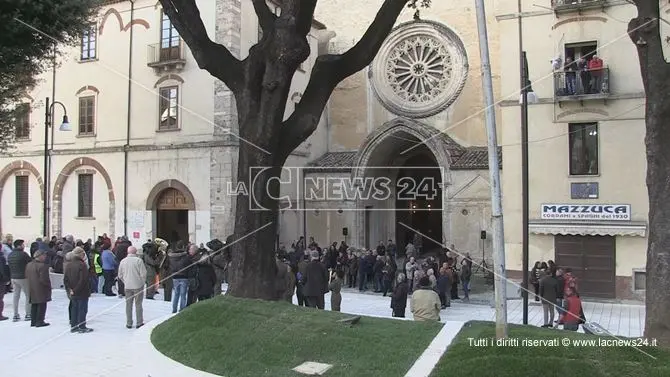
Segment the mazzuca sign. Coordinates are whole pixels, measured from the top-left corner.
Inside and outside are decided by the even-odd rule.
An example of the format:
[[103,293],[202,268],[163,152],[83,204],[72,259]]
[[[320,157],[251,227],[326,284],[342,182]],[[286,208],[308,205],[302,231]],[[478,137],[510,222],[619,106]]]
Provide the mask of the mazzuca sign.
[[589,205],[567,204],[542,204],[541,209],[541,218],[551,220],[597,220],[620,221],[631,221],[631,205],[615,204]]

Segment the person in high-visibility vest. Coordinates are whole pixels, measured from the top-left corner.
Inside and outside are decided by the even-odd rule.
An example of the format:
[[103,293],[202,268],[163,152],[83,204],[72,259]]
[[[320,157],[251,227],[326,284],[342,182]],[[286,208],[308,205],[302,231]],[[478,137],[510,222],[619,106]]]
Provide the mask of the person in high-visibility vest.
[[96,293],[100,293],[104,284],[104,280],[103,271],[100,259],[100,254],[98,248],[92,250],[91,254],[93,259],[92,263],[94,267],[97,278],[97,286]]

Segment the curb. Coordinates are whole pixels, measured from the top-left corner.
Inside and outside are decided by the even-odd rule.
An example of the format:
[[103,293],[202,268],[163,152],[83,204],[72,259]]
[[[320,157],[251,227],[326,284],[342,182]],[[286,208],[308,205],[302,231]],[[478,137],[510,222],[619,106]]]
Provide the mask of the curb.
[[444,353],[448,348],[465,323],[466,322],[454,321],[450,321],[445,323],[443,327],[426,349],[416,361],[410,369],[405,375],[405,377],[428,377],[437,364]]

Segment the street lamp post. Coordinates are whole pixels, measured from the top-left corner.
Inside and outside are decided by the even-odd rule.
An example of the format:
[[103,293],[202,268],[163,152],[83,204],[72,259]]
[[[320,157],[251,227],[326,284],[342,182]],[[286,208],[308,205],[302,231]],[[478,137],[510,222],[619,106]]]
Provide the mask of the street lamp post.
[[58,104],[63,108],[64,112],[63,121],[59,128],[59,131],[71,131],[71,126],[68,120],[67,111],[66,107],[60,102],[54,101],[51,105],[47,96],[45,104],[45,119],[44,142],[44,173],[43,196],[43,236],[48,238],[49,234],[48,230],[49,224],[50,201],[49,198],[50,177],[49,164],[49,130],[52,126],[52,121],[51,116],[54,105]]
[[523,289],[522,293],[523,301],[523,324],[528,324],[528,292],[529,274],[528,270],[529,266],[529,175],[528,138],[528,103],[538,103],[538,99],[533,91],[529,77],[528,68],[528,64],[525,51],[521,51],[521,96],[520,100],[521,108],[521,146],[522,168],[522,267],[523,281],[522,285]]

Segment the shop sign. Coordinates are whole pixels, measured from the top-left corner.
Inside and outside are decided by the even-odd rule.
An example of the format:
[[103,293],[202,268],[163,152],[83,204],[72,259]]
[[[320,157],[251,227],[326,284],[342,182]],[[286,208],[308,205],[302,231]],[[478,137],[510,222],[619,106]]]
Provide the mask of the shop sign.
[[631,221],[631,206],[626,204],[608,204],[592,205],[570,204],[542,204],[541,209],[541,218],[549,220],[595,220],[618,221]]

